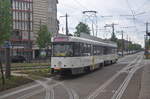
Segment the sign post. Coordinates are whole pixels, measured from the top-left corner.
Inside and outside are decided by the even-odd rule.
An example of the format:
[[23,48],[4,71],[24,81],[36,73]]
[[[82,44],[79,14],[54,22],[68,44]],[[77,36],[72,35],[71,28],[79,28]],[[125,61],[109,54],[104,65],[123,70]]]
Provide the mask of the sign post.
[[5,60],[6,66],[6,70],[5,74],[6,78],[10,78],[11,74],[11,58],[9,57],[11,57],[10,53],[10,49],[12,46],[11,47],[11,42],[10,41],[6,41],[5,40],[4,45],[3,47],[7,50],[5,50]]

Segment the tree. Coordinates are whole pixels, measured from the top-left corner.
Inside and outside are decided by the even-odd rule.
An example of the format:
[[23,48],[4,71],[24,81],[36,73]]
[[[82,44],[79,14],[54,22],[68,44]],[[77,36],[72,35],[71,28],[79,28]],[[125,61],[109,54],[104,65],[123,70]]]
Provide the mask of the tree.
[[79,37],[81,33],[91,34],[90,33],[90,29],[87,24],[86,24],[82,22],[80,22],[76,27],[76,32],[74,33],[76,37],[77,35]]
[[[12,26],[12,19],[11,8],[11,4],[10,0],[0,0],[0,46],[5,42],[3,41],[9,40],[10,36],[11,36]],[[3,70],[1,59],[0,60],[0,65],[2,77],[2,82],[4,85],[5,82]],[[11,70],[10,72],[10,67],[9,65],[6,69],[6,73],[5,73],[7,78],[9,78],[11,73],[10,74]]]
[[48,27],[45,25],[40,25],[40,31],[39,29],[38,34],[36,42],[38,46],[40,49],[41,52],[41,49],[46,48],[48,49],[49,44],[50,46],[51,40],[51,36],[52,34],[48,31]]
[[9,40],[10,36],[11,36],[12,26],[12,19],[11,8],[11,4],[10,0],[0,0],[0,45],[4,43],[5,40]]
[[116,42],[117,42],[117,38],[114,32],[113,34],[112,32],[111,41]]

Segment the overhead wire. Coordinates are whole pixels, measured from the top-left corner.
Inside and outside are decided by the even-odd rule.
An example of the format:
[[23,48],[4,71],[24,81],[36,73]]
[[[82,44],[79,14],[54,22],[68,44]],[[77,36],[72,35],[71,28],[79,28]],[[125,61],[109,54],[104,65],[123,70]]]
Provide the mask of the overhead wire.
[[148,1],[146,0],[139,8],[138,7],[136,11],[140,12],[145,6],[145,4],[146,6]]
[[77,0],[71,0],[77,3],[79,5],[86,10],[90,10],[86,7],[81,3]]
[[132,14],[133,18],[133,24],[135,25],[135,29],[138,31],[136,24],[135,20],[136,21],[135,13],[130,4],[128,0],[126,0],[128,6]]

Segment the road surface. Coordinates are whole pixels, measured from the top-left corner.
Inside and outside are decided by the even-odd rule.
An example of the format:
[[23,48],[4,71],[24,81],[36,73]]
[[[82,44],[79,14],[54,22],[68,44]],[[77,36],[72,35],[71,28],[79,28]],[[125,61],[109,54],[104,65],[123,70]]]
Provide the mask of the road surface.
[[138,53],[138,54],[126,56],[122,58],[115,64],[108,66],[105,67],[101,69],[91,73],[78,76],[70,77],[65,77],[61,79],[55,79],[55,77],[46,78],[40,79],[42,80],[37,80],[33,83],[29,84],[13,89],[0,93],[0,99],[138,99],[139,94],[140,90],[141,80],[142,71],[144,66],[147,65],[144,59],[143,58],[143,53]]

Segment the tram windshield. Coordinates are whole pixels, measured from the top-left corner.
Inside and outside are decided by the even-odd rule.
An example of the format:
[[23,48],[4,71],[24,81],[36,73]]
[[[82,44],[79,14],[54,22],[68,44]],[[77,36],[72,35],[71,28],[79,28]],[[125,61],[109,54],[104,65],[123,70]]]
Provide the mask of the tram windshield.
[[53,46],[53,56],[56,57],[68,57],[73,56],[73,44],[67,43],[54,43]]

